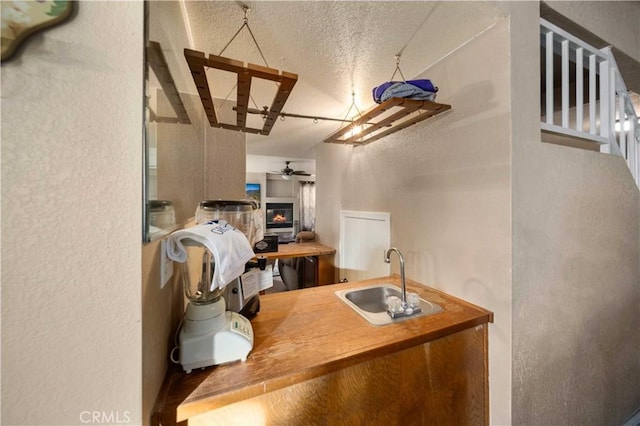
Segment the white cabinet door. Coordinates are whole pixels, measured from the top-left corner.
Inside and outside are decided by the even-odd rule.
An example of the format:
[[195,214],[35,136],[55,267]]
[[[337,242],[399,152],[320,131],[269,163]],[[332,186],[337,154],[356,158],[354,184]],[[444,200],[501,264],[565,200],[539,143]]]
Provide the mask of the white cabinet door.
[[340,245],[339,249],[340,269],[340,280],[345,278],[349,281],[354,281],[390,275],[390,265],[384,262],[384,254],[390,246],[390,214],[383,212],[340,211]]

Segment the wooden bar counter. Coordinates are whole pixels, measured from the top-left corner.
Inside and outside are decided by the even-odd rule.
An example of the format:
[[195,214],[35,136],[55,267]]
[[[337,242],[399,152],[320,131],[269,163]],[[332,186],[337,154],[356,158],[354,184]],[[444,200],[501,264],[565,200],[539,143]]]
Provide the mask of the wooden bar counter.
[[336,253],[336,249],[316,242],[305,242],[301,243],[279,244],[277,252],[258,253],[258,256],[262,256],[268,259],[281,259],[310,256],[315,256],[332,255]]
[[407,290],[418,293],[423,299],[442,306],[443,312],[374,327],[335,295],[335,291],[381,283],[390,283],[400,287],[400,277],[394,276],[260,296],[261,310],[253,320],[254,346],[246,362],[210,367],[185,374],[178,365],[171,368],[158,397],[152,418],[153,425],[196,424],[208,425],[245,424],[282,425],[445,424],[458,425],[489,424],[488,357],[488,323],[493,322],[493,314],[489,311],[407,279]]
[[313,282],[317,285],[323,285],[336,282],[336,271],[334,267],[333,255],[337,252],[335,248],[321,244],[317,242],[302,242],[300,243],[279,244],[277,252],[258,253],[258,256],[265,257],[269,260],[297,258],[298,257],[314,257]]

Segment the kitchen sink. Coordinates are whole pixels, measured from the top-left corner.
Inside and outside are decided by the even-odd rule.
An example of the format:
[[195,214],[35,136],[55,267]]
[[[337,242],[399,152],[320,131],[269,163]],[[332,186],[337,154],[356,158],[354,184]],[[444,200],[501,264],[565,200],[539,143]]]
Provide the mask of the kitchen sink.
[[355,289],[340,290],[335,292],[338,297],[370,323],[374,325],[384,325],[419,317],[434,314],[443,310],[439,305],[420,299],[420,305],[421,311],[413,315],[396,318],[392,318],[387,312],[387,297],[391,296],[402,297],[402,293],[400,288],[394,285],[387,283],[384,283]]

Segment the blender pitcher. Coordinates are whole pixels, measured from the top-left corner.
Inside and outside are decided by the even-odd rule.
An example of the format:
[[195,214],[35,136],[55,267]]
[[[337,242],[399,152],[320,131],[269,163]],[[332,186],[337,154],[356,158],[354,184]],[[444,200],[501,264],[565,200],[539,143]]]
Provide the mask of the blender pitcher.
[[215,287],[211,291],[215,268],[214,255],[205,247],[189,240],[182,240],[187,254],[186,261],[181,268],[184,294],[188,301],[179,332],[179,362],[187,374],[194,369],[246,359],[253,346],[253,333],[250,321],[239,313],[228,310],[224,295],[227,287]]
[[236,230],[219,223],[212,223],[193,226],[175,231],[169,237],[167,243],[167,256],[171,259],[182,263],[183,290],[188,301],[178,334],[178,344],[174,350],[179,350],[179,361],[185,372],[190,373],[194,369],[246,359],[253,346],[253,331],[249,319],[240,313],[226,309],[225,290],[244,273],[247,263],[255,256],[245,236]]
[[201,247],[189,247],[187,250],[194,253],[189,253],[189,259],[193,258],[197,259],[201,257],[197,255],[202,250],[200,271],[198,275],[200,279],[192,281],[191,278],[190,269],[197,269],[197,263],[185,265],[182,269],[183,286],[185,295],[189,301],[195,304],[207,304],[217,301],[223,294],[223,290],[217,288],[211,291],[211,286],[215,265],[211,253],[207,250]]
[[[262,222],[262,213],[254,201],[246,200],[205,200],[200,202],[196,211],[196,224],[202,224],[211,221],[224,220],[245,234],[251,246],[263,239]],[[222,293],[225,301],[227,310],[237,312],[250,319],[254,317],[260,310],[259,294],[245,299],[242,284],[242,278],[238,277],[228,284]],[[212,277],[215,264],[203,257],[202,268],[202,278],[200,283],[206,282],[205,277],[205,267],[210,269],[206,276]],[[202,296],[198,293],[193,294],[198,301],[200,298],[207,299],[207,292],[202,292]],[[220,295],[216,294],[209,294],[208,297],[216,297]]]

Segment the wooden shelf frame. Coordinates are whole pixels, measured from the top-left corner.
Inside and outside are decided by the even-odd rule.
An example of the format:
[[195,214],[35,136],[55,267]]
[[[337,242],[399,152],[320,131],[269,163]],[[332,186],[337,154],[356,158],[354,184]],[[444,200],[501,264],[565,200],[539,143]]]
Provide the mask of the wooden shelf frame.
[[[364,145],[406,128],[451,109],[450,105],[426,101],[401,98],[392,98],[362,113],[357,119],[328,136],[323,142],[328,143],[334,143],[358,145]],[[377,121],[372,121],[377,117],[388,112],[390,113]],[[359,127],[363,130],[357,132],[353,131]],[[398,111],[390,111],[394,109]]]
[[[184,48],[184,53],[210,125],[212,127],[235,130],[268,136],[298,79],[298,75],[296,74],[261,66],[232,59],[214,55],[207,56],[202,52]],[[205,67],[213,68],[237,74],[237,103],[235,108],[236,114],[236,124],[220,123],[216,116],[214,104],[206,74]],[[257,78],[273,81],[279,83],[277,91],[266,115],[262,129],[248,127],[246,122],[252,79]]]
[[159,82],[165,94],[176,114],[178,118],[168,117],[159,117],[152,111],[152,121],[167,123],[191,124],[190,120],[177,88],[162,50],[160,43],[153,41],[149,41],[146,50],[146,55],[147,61]]

